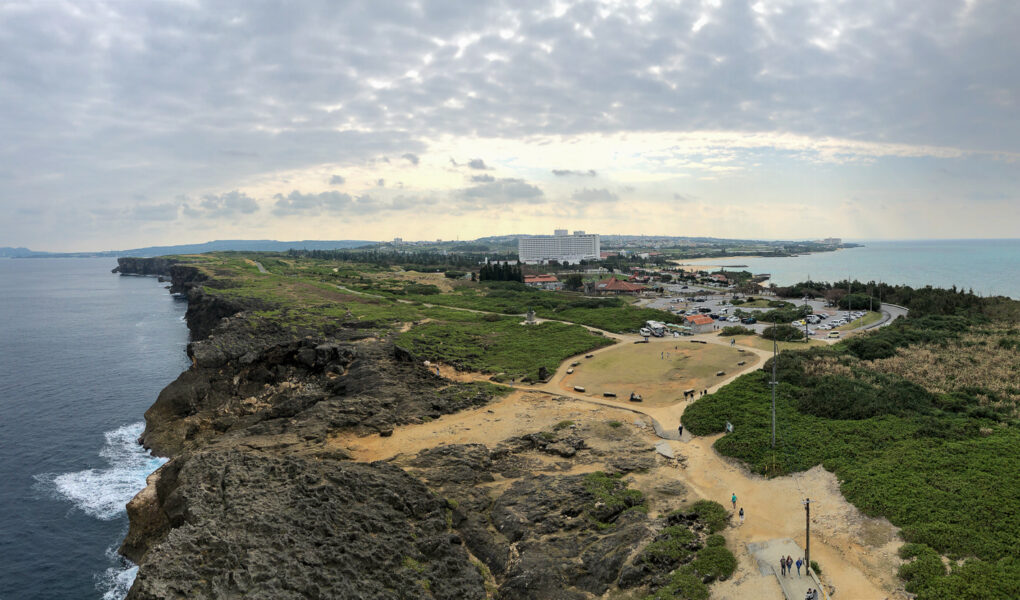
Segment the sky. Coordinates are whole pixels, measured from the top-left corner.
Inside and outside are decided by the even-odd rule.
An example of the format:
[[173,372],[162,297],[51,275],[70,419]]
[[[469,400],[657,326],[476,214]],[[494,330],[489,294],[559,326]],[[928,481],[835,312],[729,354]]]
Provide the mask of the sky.
[[1012,238],[1020,231],[1020,6],[1015,0],[860,0],[506,1],[467,0],[274,2],[0,0],[0,245],[55,251],[114,249],[226,239],[465,239],[515,233],[546,234],[557,228],[603,233],[799,240],[832,237],[875,239]]

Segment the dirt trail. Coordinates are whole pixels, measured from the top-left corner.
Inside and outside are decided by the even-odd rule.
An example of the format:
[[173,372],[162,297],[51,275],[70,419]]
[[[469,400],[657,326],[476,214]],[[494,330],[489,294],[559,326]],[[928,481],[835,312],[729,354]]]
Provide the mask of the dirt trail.
[[508,438],[550,429],[563,420],[619,420],[623,422],[632,422],[640,417],[635,414],[589,403],[522,390],[514,392],[484,407],[443,416],[438,419],[426,423],[395,428],[391,437],[383,437],[376,435],[360,436],[349,434],[329,439],[329,445],[343,448],[350,452],[355,460],[365,462],[388,459],[400,454],[414,454],[426,449],[446,444],[485,444],[491,447]]

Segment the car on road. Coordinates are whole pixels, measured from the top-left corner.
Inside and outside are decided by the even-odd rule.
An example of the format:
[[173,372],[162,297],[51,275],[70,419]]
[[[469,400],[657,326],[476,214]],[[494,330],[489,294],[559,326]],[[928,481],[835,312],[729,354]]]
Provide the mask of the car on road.
[[838,331],[830,331],[828,335],[829,338],[839,338],[840,336],[840,332]]
[[746,317],[740,320],[740,322],[744,324],[753,324],[757,323],[757,321],[755,317]]

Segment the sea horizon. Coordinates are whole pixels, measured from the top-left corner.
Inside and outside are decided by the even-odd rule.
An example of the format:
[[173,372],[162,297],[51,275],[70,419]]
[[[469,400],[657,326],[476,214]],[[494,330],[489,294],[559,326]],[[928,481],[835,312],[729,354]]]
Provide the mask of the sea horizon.
[[771,283],[782,286],[804,281],[831,282],[850,279],[862,282],[880,282],[895,285],[908,285],[915,288],[927,286],[970,290],[981,296],[1005,296],[1020,300],[1020,238],[998,239],[920,240],[870,241],[843,241],[863,244],[858,247],[786,257],[733,257],[699,259],[701,264],[769,274]]

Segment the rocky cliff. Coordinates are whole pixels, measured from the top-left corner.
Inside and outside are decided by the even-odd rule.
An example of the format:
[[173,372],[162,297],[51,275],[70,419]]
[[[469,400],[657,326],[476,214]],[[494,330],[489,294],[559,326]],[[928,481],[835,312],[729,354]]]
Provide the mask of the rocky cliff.
[[[493,384],[454,382],[440,377],[391,342],[385,333],[347,322],[311,330],[270,324],[258,316],[259,304],[227,299],[213,293],[215,282],[193,266],[170,265],[173,288],[188,294],[191,367],[163,391],[147,413],[141,444],[171,460],[149,478],[147,487],[128,504],[130,529],[120,551],[140,566],[128,599],[187,598],[420,598],[581,599],[601,597],[610,590],[651,590],[666,583],[671,572],[706,544],[707,531],[696,514],[650,516],[647,496],[629,487],[622,474],[644,472],[669,462],[627,427],[572,424],[489,443],[435,446],[385,462],[357,463],[337,440],[340,435],[388,436],[400,426],[427,423],[444,415],[485,406],[506,392]],[[659,542],[680,523],[687,532],[682,552],[650,557],[647,549]],[[678,506],[684,491],[667,485],[660,491],[662,507]],[[129,268],[156,269],[136,262]]]
[[149,258],[127,257],[121,257],[117,259],[118,265],[111,272],[132,275],[170,276],[172,266],[179,262],[175,259],[160,257]]

